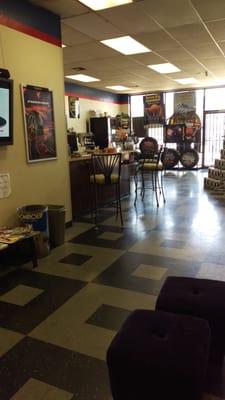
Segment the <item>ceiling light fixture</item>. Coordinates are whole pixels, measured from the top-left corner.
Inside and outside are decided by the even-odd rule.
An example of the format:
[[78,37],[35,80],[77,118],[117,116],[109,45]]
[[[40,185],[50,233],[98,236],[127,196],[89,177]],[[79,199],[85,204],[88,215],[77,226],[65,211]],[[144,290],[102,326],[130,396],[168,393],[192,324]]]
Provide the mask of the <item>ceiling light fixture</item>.
[[191,77],[190,78],[176,79],[174,80],[177,82],[184,85],[189,84],[199,83],[200,82],[196,79]]
[[92,82],[99,81],[101,80],[96,78],[83,74],[76,74],[74,75],[67,75],[66,78],[68,78],[79,81],[84,82]]
[[127,90],[131,89],[130,88],[120,85],[117,85],[113,86],[106,86],[106,88],[118,91]]
[[79,0],[79,2],[90,8],[95,11],[105,9],[114,7],[126,4],[131,3],[134,1],[132,0]]
[[102,40],[101,43],[125,55],[137,54],[150,52],[152,51],[131,37],[129,36],[122,36],[124,37],[119,37],[111,39],[106,40]]
[[174,65],[170,63],[162,63],[160,64],[148,65],[148,68],[150,68],[155,71],[160,73],[165,74],[178,72],[182,71]]

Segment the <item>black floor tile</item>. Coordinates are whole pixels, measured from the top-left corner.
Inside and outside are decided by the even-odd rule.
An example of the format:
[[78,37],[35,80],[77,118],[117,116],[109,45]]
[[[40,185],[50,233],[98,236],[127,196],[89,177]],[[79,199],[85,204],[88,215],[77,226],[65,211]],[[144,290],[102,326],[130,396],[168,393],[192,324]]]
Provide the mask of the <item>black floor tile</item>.
[[109,400],[110,392],[107,369],[105,362],[50,344],[27,337],[26,337],[6,354],[0,360],[0,400],[9,400],[26,382],[29,378],[34,378],[61,389],[74,394],[73,399],[80,400]]
[[118,331],[123,323],[128,317],[130,315],[131,311],[120,308],[102,304],[96,311],[86,322],[86,323],[112,330]]
[[58,261],[61,263],[71,264],[72,265],[79,266],[83,264],[91,258],[93,257],[85,255],[74,253],[72,253],[60,260]]
[[6,276],[0,280],[0,296],[19,285],[25,285],[36,288],[42,289],[44,292],[24,306],[20,306],[0,301],[0,326],[20,333],[27,334],[38,325],[54,311],[73,295],[87,284],[80,281],[63,278],[31,271],[19,270]]
[[[195,277],[201,265],[201,263],[153,255],[149,255],[131,252],[127,252],[117,260],[94,280],[95,283],[136,291],[151,294],[158,295],[164,280],[167,275],[179,276],[186,276]],[[137,269],[140,264],[144,264],[166,268],[168,269],[162,280],[154,280],[152,279],[139,277],[131,274]]]
[[[109,248],[125,250],[130,248],[137,240],[143,239],[150,233],[147,231],[142,231],[138,232],[129,228],[117,227],[104,225],[100,225],[98,228],[94,227],[89,230],[70,240],[70,242],[79,244],[88,245],[106,248]],[[111,233],[109,232],[118,233],[122,235],[122,236],[116,240],[107,240],[100,237],[101,234],[106,233],[104,232]]]

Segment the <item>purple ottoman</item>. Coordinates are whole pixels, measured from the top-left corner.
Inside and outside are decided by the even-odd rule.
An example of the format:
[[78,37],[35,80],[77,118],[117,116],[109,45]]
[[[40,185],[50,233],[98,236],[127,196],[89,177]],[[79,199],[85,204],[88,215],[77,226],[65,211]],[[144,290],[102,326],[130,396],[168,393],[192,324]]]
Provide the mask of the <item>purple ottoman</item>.
[[157,312],[146,310],[136,310],[130,315],[114,338],[107,352],[107,362],[112,393],[114,400],[163,400],[167,399],[178,400],[200,400],[207,366],[210,335],[210,331],[207,321],[198,318],[162,312]]
[[157,299],[156,310],[172,312],[173,313],[189,315],[201,318],[207,320],[209,324],[211,332],[210,360],[212,363],[221,364],[223,360],[225,351],[225,282],[203,279],[176,277],[168,277],[163,286]]

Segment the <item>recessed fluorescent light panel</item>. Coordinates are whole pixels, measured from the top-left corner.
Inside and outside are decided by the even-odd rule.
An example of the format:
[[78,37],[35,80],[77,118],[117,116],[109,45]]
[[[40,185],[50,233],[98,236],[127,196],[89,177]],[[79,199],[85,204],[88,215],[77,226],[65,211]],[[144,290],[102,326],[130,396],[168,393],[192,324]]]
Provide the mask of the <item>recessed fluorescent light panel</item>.
[[84,82],[92,82],[99,81],[101,80],[96,78],[83,74],[77,74],[73,75],[69,75],[65,77],[68,78],[79,81]]
[[120,85],[117,85],[113,86],[106,86],[106,88],[118,91],[127,90],[131,89],[130,88]]
[[131,37],[129,36],[122,36],[124,37],[120,37],[106,40],[102,40],[101,43],[125,55],[137,54],[150,52],[151,50],[146,47]]
[[200,82],[196,79],[191,77],[190,78],[176,79],[174,80],[177,82],[184,85],[189,84],[199,83]]
[[79,2],[92,9],[93,10],[100,10],[118,6],[126,4],[131,3],[134,1],[132,0],[79,0]]
[[180,72],[181,70],[172,64],[170,63],[162,63],[160,64],[148,65],[148,68],[150,68],[155,71],[160,73],[165,74],[171,73]]

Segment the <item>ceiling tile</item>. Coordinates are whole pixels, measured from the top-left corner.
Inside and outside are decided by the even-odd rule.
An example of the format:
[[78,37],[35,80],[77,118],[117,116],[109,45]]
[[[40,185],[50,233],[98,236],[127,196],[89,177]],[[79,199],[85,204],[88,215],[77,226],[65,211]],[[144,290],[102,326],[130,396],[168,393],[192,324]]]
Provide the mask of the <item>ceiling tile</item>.
[[169,28],[168,30],[172,36],[182,44],[184,45],[198,42],[199,43],[205,43],[211,40],[209,35],[207,31],[203,25],[199,23],[195,24],[189,24],[174,28]]
[[158,1],[152,0],[143,0],[143,7],[146,11],[150,15],[159,23],[166,28],[180,26],[195,23],[199,21],[199,20],[195,12],[191,6],[189,0],[157,0]]
[[207,26],[209,30],[213,36],[216,41],[221,41],[225,40],[225,19],[223,19],[219,21],[214,21],[206,23]]
[[165,50],[162,50],[160,51],[160,55],[169,61],[175,63],[176,61],[189,60],[190,60],[191,57],[188,51],[181,47],[178,48]]
[[213,58],[205,59],[204,60],[204,64],[208,69],[212,70],[221,69],[219,70],[223,69],[225,73],[225,58],[222,56]]
[[42,0],[29,0],[29,2],[36,5],[47,9],[58,15],[62,18],[78,15],[80,15],[88,12],[90,10],[79,2],[72,0]]
[[215,70],[215,74],[217,78],[221,79],[225,79],[225,70],[224,68],[220,69],[219,68]]
[[193,5],[201,16],[201,18],[205,21],[210,21],[212,20],[225,18],[225,4],[224,0],[192,0]]
[[[88,83],[84,85],[105,90],[106,85],[124,84],[126,86],[133,86],[131,92],[162,90],[184,87],[173,81],[174,77],[179,78],[187,76],[193,76],[203,84],[215,77],[224,78],[225,72],[225,58],[220,51],[201,22],[201,18],[205,21],[208,28],[224,53],[225,53],[225,0],[139,0],[129,4],[99,11],[95,13],[76,0],[29,0],[34,4],[45,8],[61,16],[63,41],[68,46],[63,50],[65,75],[75,73],[74,67],[83,67],[88,75],[101,79],[99,82]],[[124,56],[97,41],[128,34],[153,51],[145,54]],[[180,68],[181,72],[174,74],[163,75],[149,69],[146,65],[163,63],[170,62]],[[208,77],[204,74],[208,71]]]
[[159,56],[160,55],[153,53],[155,52],[149,52],[151,53],[140,54],[129,56],[129,58],[133,59],[138,62],[144,64],[144,65],[157,64],[165,62],[164,58]]
[[68,26],[63,23],[61,23],[62,35],[62,40],[65,45],[70,46],[82,44],[90,42],[92,39],[88,36]]
[[65,63],[74,62],[74,63],[82,61],[93,60],[100,58],[104,58],[111,57],[118,54],[117,52],[105,46],[100,43],[94,41],[89,43],[81,45],[69,47],[64,48],[64,61]]
[[101,40],[113,38],[119,36],[123,36],[124,32],[118,29],[101,17],[95,13],[91,12],[80,16],[69,18],[63,20],[64,24],[68,25],[81,32],[97,40]]
[[219,46],[224,53],[225,53],[225,41],[217,43],[219,44]]
[[111,23],[115,26],[120,29],[127,34],[131,34],[131,35],[143,33],[148,33],[156,31],[159,29],[158,25],[153,21],[150,15],[146,13],[145,8],[142,2],[133,3],[119,7],[116,7],[100,11],[99,14],[105,18]]
[[202,60],[210,58],[218,57],[222,54],[221,53],[216,45],[211,41],[210,43],[210,41],[207,43],[201,44],[197,44],[195,41],[195,44],[186,45],[186,46],[191,53],[198,59]]
[[161,50],[165,50],[167,49],[179,47],[179,46],[176,41],[171,38],[164,30],[160,30],[156,32],[155,32],[136,35],[133,37],[152,50],[158,52]]
[[98,60],[95,60],[93,67],[95,70],[104,71],[120,70],[124,70],[125,69],[127,73],[132,67],[136,65],[135,61],[134,61],[130,58],[120,55],[122,56],[118,56],[106,58],[102,58]]

